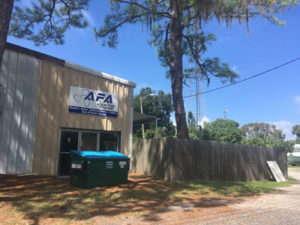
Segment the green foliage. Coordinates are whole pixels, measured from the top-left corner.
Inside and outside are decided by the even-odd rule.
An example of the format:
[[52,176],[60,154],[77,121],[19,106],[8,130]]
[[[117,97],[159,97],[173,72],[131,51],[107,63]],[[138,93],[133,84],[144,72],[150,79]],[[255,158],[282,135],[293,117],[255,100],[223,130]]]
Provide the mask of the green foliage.
[[285,141],[284,140],[283,145],[282,147],[288,152],[293,152],[294,150],[294,146],[296,143],[296,141],[292,140],[287,140],[289,141]]
[[[270,124],[264,123],[252,123],[245,125],[239,130],[239,125],[236,121],[230,120],[218,119],[211,123],[209,123],[203,128],[196,126],[195,118],[193,116],[192,112],[188,112],[188,125],[190,138],[194,140],[213,140],[222,142],[227,143],[233,143],[249,145],[254,146],[268,147],[270,148],[275,147],[284,148],[288,152],[292,151],[295,143],[300,142],[300,137],[295,141],[284,141],[284,136],[281,130],[277,130],[275,126]],[[269,129],[262,129],[267,128]]]
[[218,119],[213,122],[208,124],[205,128],[208,132],[211,140],[215,140],[220,142],[229,143],[240,143],[242,139],[242,133],[240,129],[239,128],[239,123],[235,121],[231,120],[222,119]]
[[[136,0],[132,1],[116,0],[111,0],[111,5],[112,13],[105,18],[103,27],[95,31],[96,38],[102,38],[104,46],[106,44],[110,47],[115,47],[118,43],[118,29],[125,24],[131,24],[140,23],[147,26],[152,32],[152,39],[149,43],[154,45],[157,49],[159,58],[163,66],[168,67],[167,75],[170,75],[172,79],[172,91],[174,99],[175,109],[175,115],[177,124],[178,138],[188,138],[188,134],[186,122],[182,93],[182,83],[186,82],[183,78],[190,78],[194,76],[201,76],[206,79],[209,84],[211,77],[216,77],[220,78],[224,81],[232,81],[239,76],[225,63],[221,63],[219,58],[207,58],[203,57],[207,47],[215,38],[212,34],[205,34],[202,29],[202,25],[215,18],[228,24],[235,19],[242,23],[243,19],[247,21],[256,15],[261,15],[275,23],[273,14],[291,6],[295,4],[296,0],[283,0],[279,1],[261,0],[236,1],[218,0],[211,1],[193,0],[174,1],[162,0]],[[184,57],[193,64],[191,68],[182,66]]]
[[260,137],[256,137],[247,139],[244,138],[241,143],[242,144],[254,146],[259,146],[272,148],[273,147],[284,148],[286,152],[291,152],[293,151],[293,147],[295,143],[295,141],[286,141],[276,138],[272,137],[268,137],[265,139],[264,139]]
[[280,129],[276,129],[276,126],[272,124],[266,123],[251,123],[244,125],[241,129],[243,134],[244,140],[243,138],[242,144],[252,145],[253,146],[274,147],[278,147],[283,148],[288,152],[292,151],[295,141],[284,141],[285,137],[285,136]]
[[280,129],[276,129],[276,126],[272,124],[266,123],[251,123],[244,125],[241,129],[244,137],[247,139],[256,138],[260,138],[265,139],[269,137],[270,138],[278,139],[280,140],[284,140],[285,138],[285,136]]
[[200,126],[199,126],[194,129],[190,129],[189,127],[189,133],[190,139],[195,140],[201,140],[205,141],[212,140],[211,137],[210,133],[209,132],[206,128],[203,128]]
[[[237,77],[238,79],[238,74],[231,70],[229,65],[226,63],[222,63],[220,59],[216,57],[212,58],[205,58],[204,55],[207,49],[212,43],[217,38],[212,34],[206,34],[203,32],[199,32],[192,28],[183,31],[183,41],[182,39],[183,56],[186,57],[189,62],[193,62],[184,68],[183,75],[185,79],[195,78],[196,76],[200,76],[206,80],[209,85],[211,77],[216,77],[221,79],[223,83],[227,81],[233,82]],[[149,42],[150,44],[155,46],[161,65],[165,67],[169,67],[171,59],[170,56],[169,42],[166,38],[165,33],[166,29],[168,29],[168,24],[160,25],[155,25],[152,31],[152,38]],[[166,77],[169,78],[170,76],[170,71],[167,71]]]
[[188,113],[187,123],[188,127],[189,135],[190,139],[195,140],[202,140],[202,128],[198,126],[195,118],[192,112],[191,111],[189,112]]
[[68,28],[73,27],[83,28],[87,26],[87,22],[83,18],[82,10],[86,9],[89,2],[89,0],[40,0],[38,1],[33,1],[31,7],[25,7],[17,2],[15,4],[14,10],[12,15],[9,34],[19,38],[25,38],[34,42],[36,45],[45,44],[52,41],[56,44],[64,44],[64,33]]
[[[170,118],[173,111],[172,98],[171,94],[167,94],[162,91],[158,91],[157,95],[152,94],[155,92],[151,88],[147,87],[141,89],[140,94],[135,96],[133,102],[134,107],[134,111],[140,112],[140,97],[142,97],[143,111],[144,114],[155,116],[159,118],[158,123],[158,137],[172,137],[175,133],[175,128]],[[145,131],[145,138],[151,138],[155,137],[155,124],[151,123],[144,123]],[[141,138],[142,136],[141,124],[135,124],[133,128],[134,135],[138,138]]]
[[[245,1],[235,0],[231,1],[223,0],[206,1],[200,0],[187,0],[181,1],[182,11],[182,15],[179,19],[172,15],[172,5],[175,2],[164,0],[137,0],[133,1],[111,0],[111,6],[112,14],[105,16],[104,26],[94,32],[97,38],[104,38],[103,43],[115,48],[118,43],[118,29],[127,23],[131,24],[140,23],[146,26],[147,30],[153,30],[156,34],[154,37],[158,35],[164,37],[164,39],[160,38],[161,44],[170,38],[166,35],[171,27],[168,26],[170,19],[176,19],[181,20],[183,30],[190,40],[194,40],[196,48],[206,51],[205,47],[201,43],[205,42],[200,32],[202,27],[206,22],[215,18],[219,21],[229,24],[234,20],[241,22],[246,21],[259,14],[273,23],[281,25],[283,23],[277,19],[274,14],[287,9],[297,4],[298,0],[281,0],[277,1],[263,0],[251,0]],[[185,42],[182,49],[189,49],[189,43]],[[207,37],[211,40],[214,38]]]
[[300,137],[297,137],[295,141],[296,144],[300,144]]
[[300,124],[298,125],[296,125],[292,127],[292,134],[296,135],[298,140],[299,137],[300,139]]
[[267,19],[271,22],[278,25],[283,25],[283,22],[277,19],[274,14],[287,9],[293,6],[298,4],[298,0],[281,0],[277,1],[271,0],[249,0],[245,1],[237,0],[216,0],[212,1],[194,0],[189,0],[188,2],[193,5],[194,10],[195,10],[199,20],[202,22],[215,18],[219,21],[224,21],[228,24],[233,22],[232,21],[236,19],[240,22],[246,21],[248,23],[249,19],[257,15],[260,15]]
[[188,118],[187,123],[189,128],[194,129],[192,128],[196,128],[197,124],[196,119],[194,117],[192,112],[190,111],[188,114]]
[[147,129],[145,132],[145,139],[150,139],[155,137],[155,131],[151,129]]
[[[169,136],[169,137],[173,136],[170,134],[168,134],[167,129],[163,127],[158,127],[157,130],[157,137],[160,138]],[[175,129],[176,128],[174,128],[171,133],[173,133],[173,135],[174,137],[175,131],[174,133]]]
[[264,139],[263,139],[259,137],[256,137],[247,139],[244,138],[241,143],[242,144],[254,146],[265,146],[265,144]]

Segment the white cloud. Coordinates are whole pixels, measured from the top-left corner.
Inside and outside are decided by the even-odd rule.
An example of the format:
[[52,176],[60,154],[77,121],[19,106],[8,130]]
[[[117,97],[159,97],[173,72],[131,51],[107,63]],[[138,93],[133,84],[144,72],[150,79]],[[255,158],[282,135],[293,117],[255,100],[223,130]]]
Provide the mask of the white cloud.
[[200,121],[198,125],[200,125],[203,129],[207,123],[210,123],[210,119],[208,117],[204,116],[201,121]]
[[300,104],[300,95],[297,96],[296,95],[294,101],[298,104]]
[[91,26],[95,27],[96,25],[94,18],[92,17],[90,13],[86,10],[81,10],[81,11],[83,15]]
[[235,72],[236,73],[238,73],[238,67],[235,65],[234,64],[231,68],[231,70]]
[[286,136],[286,140],[293,140],[297,137],[296,136],[292,134],[292,127],[295,125],[289,121],[281,120],[282,121],[278,121],[270,122],[270,123],[275,125],[277,129],[281,129]]

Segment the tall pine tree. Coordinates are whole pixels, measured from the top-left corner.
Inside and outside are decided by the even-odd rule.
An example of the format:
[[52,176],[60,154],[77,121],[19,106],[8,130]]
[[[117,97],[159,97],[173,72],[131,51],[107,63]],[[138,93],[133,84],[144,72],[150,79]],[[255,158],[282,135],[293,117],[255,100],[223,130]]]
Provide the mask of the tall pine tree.
[[135,24],[137,23],[146,24],[149,29],[153,31],[153,38],[152,42],[159,48],[159,56],[164,65],[168,67],[171,80],[172,93],[177,127],[177,138],[189,138],[183,97],[182,93],[184,77],[183,55],[193,60],[195,67],[189,70],[198,70],[202,76],[209,80],[210,75],[231,80],[238,76],[230,70],[228,65],[220,63],[218,59],[203,60],[201,56],[204,50],[206,41],[212,38],[206,35],[202,32],[202,25],[213,18],[230,23],[234,20],[243,21],[247,21],[256,15],[261,15],[275,23],[279,21],[272,15],[297,3],[297,0],[283,0],[279,1],[267,0],[166,0],[111,0],[111,7],[112,13],[106,17],[104,26],[96,32],[97,38],[103,38],[105,44],[111,47],[116,47],[118,40],[118,29],[126,23]]

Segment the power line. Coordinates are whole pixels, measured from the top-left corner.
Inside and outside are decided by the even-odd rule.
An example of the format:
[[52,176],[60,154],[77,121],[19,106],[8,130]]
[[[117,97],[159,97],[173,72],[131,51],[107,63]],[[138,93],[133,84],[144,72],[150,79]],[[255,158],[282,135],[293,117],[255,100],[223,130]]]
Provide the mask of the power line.
[[298,57],[294,59],[279,65],[272,68],[259,73],[248,77],[236,82],[234,82],[230,84],[222,86],[206,91],[190,95],[183,97],[186,98],[192,97],[194,96],[211,92],[215,91],[231,86],[235,85],[239,83],[244,82],[246,81],[262,75],[277,69],[281,67],[283,67],[298,60],[300,60],[300,57]]

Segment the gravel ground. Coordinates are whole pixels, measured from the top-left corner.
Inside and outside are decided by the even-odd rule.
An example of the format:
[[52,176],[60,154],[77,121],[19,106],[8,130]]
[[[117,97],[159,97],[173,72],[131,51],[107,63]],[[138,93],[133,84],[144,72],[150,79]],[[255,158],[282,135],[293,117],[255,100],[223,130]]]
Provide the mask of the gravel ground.
[[276,193],[264,195],[258,198],[254,199],[249,199],[239,204],[234,205],[230,207],[236,212],[230,217],[224,215],[224,218],[220,218],[220,219],[211,223],[207,222],[207,224],[273,224],[271,225],[280,224],[300,224],[300,170],[290,169],[288,174],[298,180],[294,185],[287,187],[282,188],[278,188]]
[[[223,224],[235,225],[238,224],[255,224],[264,225],[273,224],[271,225],[282,224],[300,224],[300,170],[290,169],[288,174],[298,180],[294,185],[288,187],[278,188],[276,192],[271,194],[266,194],[262,196],[242,199],[227,202],[223,199],[215,199],[213,204],[214,206],[207,205],[203,207],[203,204],[197,207],[197,203],[187,203],[176,205],[172,205],[160,213],[153,215],[135,217],[115,218],[115,220],[109,219],[105,217],[97,217],[92,221],[98,224]],[[219,201],[221,206],[216,206],[218,202]]]

